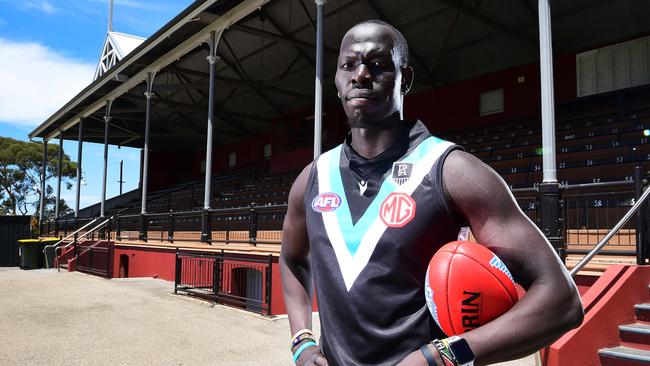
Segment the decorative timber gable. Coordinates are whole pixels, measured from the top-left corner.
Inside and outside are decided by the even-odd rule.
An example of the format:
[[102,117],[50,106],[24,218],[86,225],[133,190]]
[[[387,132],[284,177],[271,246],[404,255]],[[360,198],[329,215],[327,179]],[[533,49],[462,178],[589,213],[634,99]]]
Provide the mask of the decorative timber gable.
[[107,71],[121,60],[127,55],[141,44],[145,39],[141,37],[134,36],[122,33],[109,31],[107,34],[96,70],[94,80],[98,79],[101,75]]

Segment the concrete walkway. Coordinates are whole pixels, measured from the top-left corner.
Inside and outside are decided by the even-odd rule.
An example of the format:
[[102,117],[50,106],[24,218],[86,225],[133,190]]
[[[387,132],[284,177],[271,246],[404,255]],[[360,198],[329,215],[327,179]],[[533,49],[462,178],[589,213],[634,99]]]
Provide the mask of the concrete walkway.
[[[235,309],[185,297],[173,295],[173,283],[151,279],[118,279],[108,280],[75,272],[57,272],[53,270],[40,270],[24,271],[14,268],[0,268],[0,359],[3,365],[229,365],[293,365],[288,348],[289,329],[287,318],[271,319]],[[529,357],[526,361],[511,362],[507,365],[535,365]],[[316,316],[313,324],[318,334],[318,321]]]

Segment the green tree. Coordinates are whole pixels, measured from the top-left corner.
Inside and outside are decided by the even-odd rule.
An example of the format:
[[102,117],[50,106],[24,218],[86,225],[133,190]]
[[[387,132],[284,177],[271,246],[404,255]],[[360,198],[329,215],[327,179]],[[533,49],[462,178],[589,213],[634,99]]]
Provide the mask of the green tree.
[[[40,204],[41,174],[43,143],[39,142],[27,142],[5,137],[0,137],[0,214],[26,214],[30,212],[30,208],[38,210]],[[69,156],[64,153],[62,160],[62,188],[68,189],[72,188],[71,178],[76,176],[76,163],[70,161]],[[46,172],[46,180],[57,176],[58,162],[58,144],[47,144],[48,162]],[[56,200],[53,187],[47,183],[45,191],[45,201],[44,218],[49,219],[54,218],[54,207]],[[61,199],[60,214],[65,214],[71,211],[67,204]]]

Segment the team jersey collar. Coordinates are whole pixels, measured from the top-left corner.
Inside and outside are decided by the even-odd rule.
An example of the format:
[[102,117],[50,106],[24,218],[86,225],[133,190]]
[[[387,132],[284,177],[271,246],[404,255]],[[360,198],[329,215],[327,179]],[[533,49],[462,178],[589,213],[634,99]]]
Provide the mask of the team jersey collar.
[[405,155],[409,152],[417,145],[425,139],[431,136],[430,132],[424,124],[419,120],[415,121],[404,121],[409,127],[409,133],[402,138],[393,146],[379,155],[371,159],[367,159],[358,154],[351,146],[352,138],[351,133],[348,133],[342,146],[344,157],[348,160],[350,168],[354,170],[363,177],[371,172],[381,166],[385,163],[394,161]]

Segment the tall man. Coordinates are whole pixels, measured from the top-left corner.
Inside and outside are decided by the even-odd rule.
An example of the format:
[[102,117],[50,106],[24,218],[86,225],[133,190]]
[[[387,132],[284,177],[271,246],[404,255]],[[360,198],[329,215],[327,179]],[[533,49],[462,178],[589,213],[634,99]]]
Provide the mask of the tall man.
[[[583,316],[581,303],[575,287],[566,270],[540,231],[522,214],[503,181],[493,170],[455,145],[432,136],[421,122],[402,120],[403,97],[411,87],[415,71],[408,65],[408,46],[401,33],[385,22],[368,21],[356,25],[346,33],[341,44],[336,75],[336,85],[351,131],[342,145],[323,154],[301,172],[290,191],[288,212],[284,221],[281,260],[284,295],[292,332],[292,350],[297,365],[444,365],[442,355],[453,355],[446,363],[481,365],[516,358],[532,353],[556,339],[567,330],[580,324]],[[438,248],[457,237],[460,227],[468,224],[479,242],[495,252],[506,264],[527,293],[512,309],[496,320],[456,338],[435,343],[445,348],[440,352],[429,342],[446,337],[429,316],[423,289],[427,263]],[[320,347],[310,332],[313,281],[316,288],[322,332]],[[402,203],[406,207],[398,215],[390,214]]]

